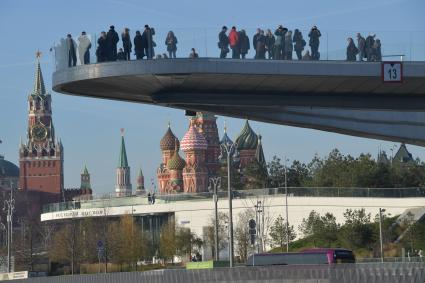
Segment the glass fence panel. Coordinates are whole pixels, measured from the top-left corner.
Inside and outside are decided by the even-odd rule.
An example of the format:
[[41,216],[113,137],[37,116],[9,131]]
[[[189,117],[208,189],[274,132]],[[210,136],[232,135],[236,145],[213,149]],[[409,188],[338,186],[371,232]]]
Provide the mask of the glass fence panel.
[[[318,53],[320,60],[347,60],[347,52],[348,38],[352,38],[356,46],[358,46],[357,32],[364,38],[374,33],[374,39],[380,39],[382,59],[384,60],[425,61],[425,31],[360,31],[322,30],[319,40]],[[171,30],[177,40],[176,58],[189,58],[193,48],[200,58],[220,58],[220,49],[218,45],[220,28],[154,28],[155,33],[152,37],[152,58],[159,59],[172,57],[174,53],[167,47],[167,36]],[[85,35],[75,33],[72,38],[63,37],[54,43],[52,48],[56,69],[59,70],[74,66],[97,63],[102,60],[98,57],[107,56],[102,51],[104,46],[108,50],[108,46],[101,43],[103,38],[100,32],[86,32]],[[250,44],[242,48],[246,50],[246,59],[256,59],[256,46],[252,43],[258,29],[250,27],[245,28],[241,27],[245,32]],[[313,51],[309,43],[309,36],[310,30],[300,30],[301,34],[305,45],[300,47],[302,57],[308,51],[311,56]],[[136,60],[135,35],[138,30],[143,36],[143,28],[130,28],[130,39],[132,47],[129,60]],[[266,48],[263,52],[266,59],[278,56],[275,28],[269,28],[273,35],[275,43],[274,50]],[[119,39],[117,46],[117,53],[120,47],[124,49],[122,38],[122,30],[116,29]],[[292,42],[289,46],[294,50],[290,53],[292,60],[297,60],[296,44]],[[232,51],[230,45],[226,58],[232,58]],[[146,46],[146,37],[143,37],[142,43]],[[268,32],[268,28],[263,28],[265,36]],[[148,53],[150,49],[146,49],[143,53]],[[286,44],[283,39],[282,45]],[[359,60],[359,55],[355,58]],[[294,30],[290,31],[294,34]]]
[[[242,199],[256,197],[262,197],[285,196],[286,190],[289,197],[338,197],[361,198],[365,197],[374,198],[425,198],[425,188],[357,188],[301,187],[277,188],[268,188],[252,190],[244,190],[232,191],[232,195],[234,199]],[[94,196],[89,200],[84,199],[67,202],[48,204],[43,207],[43,213],[77,209],[96,208],[142,205],[150,205],[147,195],[136,195],[116,197],[112,194],[106,195]],[[187,193],[173,194],[157,194],[155,197],[155,204],[183,201],[195,201],[207,199],[213,199],[213,193],[210,192],[191,194]],[[226,190],[218,191],[218,199],[228,199],[228,193]]]

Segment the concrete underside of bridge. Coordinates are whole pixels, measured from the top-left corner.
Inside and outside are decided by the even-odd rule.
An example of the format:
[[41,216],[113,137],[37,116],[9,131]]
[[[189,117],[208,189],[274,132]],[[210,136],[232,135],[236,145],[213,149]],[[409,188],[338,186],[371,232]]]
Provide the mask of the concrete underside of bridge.
[[383,83],[381,79],[381,64],[368,62],[323,61],[287,61],[253,60],[206,59],[173,59],[113,62],[80,66],[57,71],[53,75],[53,91],[74,95],[142,103],[196,111],[207,111],[220,115],[244,118],[271,123],[322,130],[356,136],[425,145],[425,62],[405,62],[403,66],[404,78],[403,83]]

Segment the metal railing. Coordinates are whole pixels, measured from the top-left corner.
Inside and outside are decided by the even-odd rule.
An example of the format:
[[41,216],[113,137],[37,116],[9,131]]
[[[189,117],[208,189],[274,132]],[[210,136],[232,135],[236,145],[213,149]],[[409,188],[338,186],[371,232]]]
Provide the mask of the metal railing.
[[[177,58],[188,58],[192,48],[194,48],[200,57],[213,58],[219,58],[220,50],[218,47],[218,37],[221,27],[217,25],[217,28],[155,28],[155,35],[153,36],[154,46],[154,59],[159,54],[162,58],[164,53],[169,57],[165,40],[168,32],[172,30],[177,38]],[[412,61],[425,61],[425,31],[414,31],[398,32],[396,37],[393,31],[373,31],[376,35],[376,39],[380,39],[382,45],[381,50],[382,56],[396,56],[393,54],[403,54],[403,60]],[[360,32],[365,39],[372,31],[364,31],[321,30],[320,44],[319,46],[320,60],[346,60],[347,37],[352,37],[357,46],[356,33]],[[68,67],[68,56],[66,38],[66,33],[63,38],[53,42],[52,50],[52,54],[57,71]],[[90,63],[97,63],[96,51],[98,47],[100,32],[87,32],[87,36],[92,44],[89,50]],[[252,43],[254,34],[256,33],[256,27],[245,28],[246,33],[249,39],[250,45],[246,58],[251,59],[255,57],[255,51]],[[79,38],[81,31],[75,31],[73,35],[76,51],[76,64],[81,66],[83,59],[83,52],[79,52],[80,50]],[[143,34],[143,28],[130,28],[130,37],[132,45],[131,60],[135,60],[134,37],[137,29]],[[309,44],[309,30],[300,30],[306,43],[304,47],[303,53],[308,50],[312,53]],[[120,40],[117,45],[117,49],[122,48],[121,33],[125,26],[117,27],[115,29],[119,36]],[[259,27],[266,31],[270,28],[272,33],[274,34],[276,27],[263,27]],[[297,60],[296,52],[292,52],[292,59]],[[231,49],[226,58],[232,58]],[[287,27],[293,32],[296,27]],[[244,28],[237,26],[238,30]],[[105,25],[105,33],[108,29]],[[86,45],[81,44],[82,48]]]
[[[425,188],[420,187],[416,188],[345,188],[323,187],[288,187],[288,197],[334,197],[379,198],[425,198]],[[106,194],[102,195],[94,195],[91,200],[80,200],[50,204],[43,206],[43,213],[54,212],[85,208],[97,208],[138,205],[150,205],[146,195],[138,196],[134,195],[130,196],[117,197],[113,194]],[[156,194],[155,203],[166,203],[182,201],[197,201],[213,198],[213,192],[207,192],[203,193]],[[243,199],[261,196],[284,196],[285,188],[280,187],[276,188],[268,188],[252,190],[233,190],[233,199]],[[228,195],[226,191],[218,191],[218,198],[227,198]]]

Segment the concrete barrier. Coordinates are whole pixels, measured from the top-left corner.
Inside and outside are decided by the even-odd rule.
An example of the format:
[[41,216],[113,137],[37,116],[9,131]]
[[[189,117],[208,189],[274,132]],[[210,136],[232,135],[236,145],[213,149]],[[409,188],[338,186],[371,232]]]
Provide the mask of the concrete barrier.
[[24,283],[112,283],[119,282],[134,283],[139,282],[162,283],[192,283],[206,282],[227,283],[234,282],[247,283],[256,282],[279,283],[351,283],[366,283],[370,282],[377,283],[398,283],[402,282],[417,283],[421,283],[425,282],[425,262],[419,263],[379,263],[357,264],[343,264],[330,266],[326,265],[292,266],[250,267],[222,268],[198,270],[172,270],[168,269],[145,272],[139,272],[117,273],[65,276],[34,278],[22,280],[13,280],[9,282]]

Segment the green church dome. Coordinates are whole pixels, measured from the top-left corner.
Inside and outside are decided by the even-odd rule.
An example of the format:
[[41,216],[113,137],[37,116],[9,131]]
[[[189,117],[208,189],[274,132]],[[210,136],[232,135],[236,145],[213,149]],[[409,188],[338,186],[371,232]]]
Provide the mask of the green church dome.
[[172,158],[168,160],[167,164],[167,168],[170,170],[183,170],[186,164],[184,159],[179,156],[178,150],[176,150]]
[[235,141],[237,145],[238,150],[256,150],[258,143],[258,138],[257,134],[253,131],[249,124],[248,120],[246,120],[246,122],[242,130],[238,136]]

